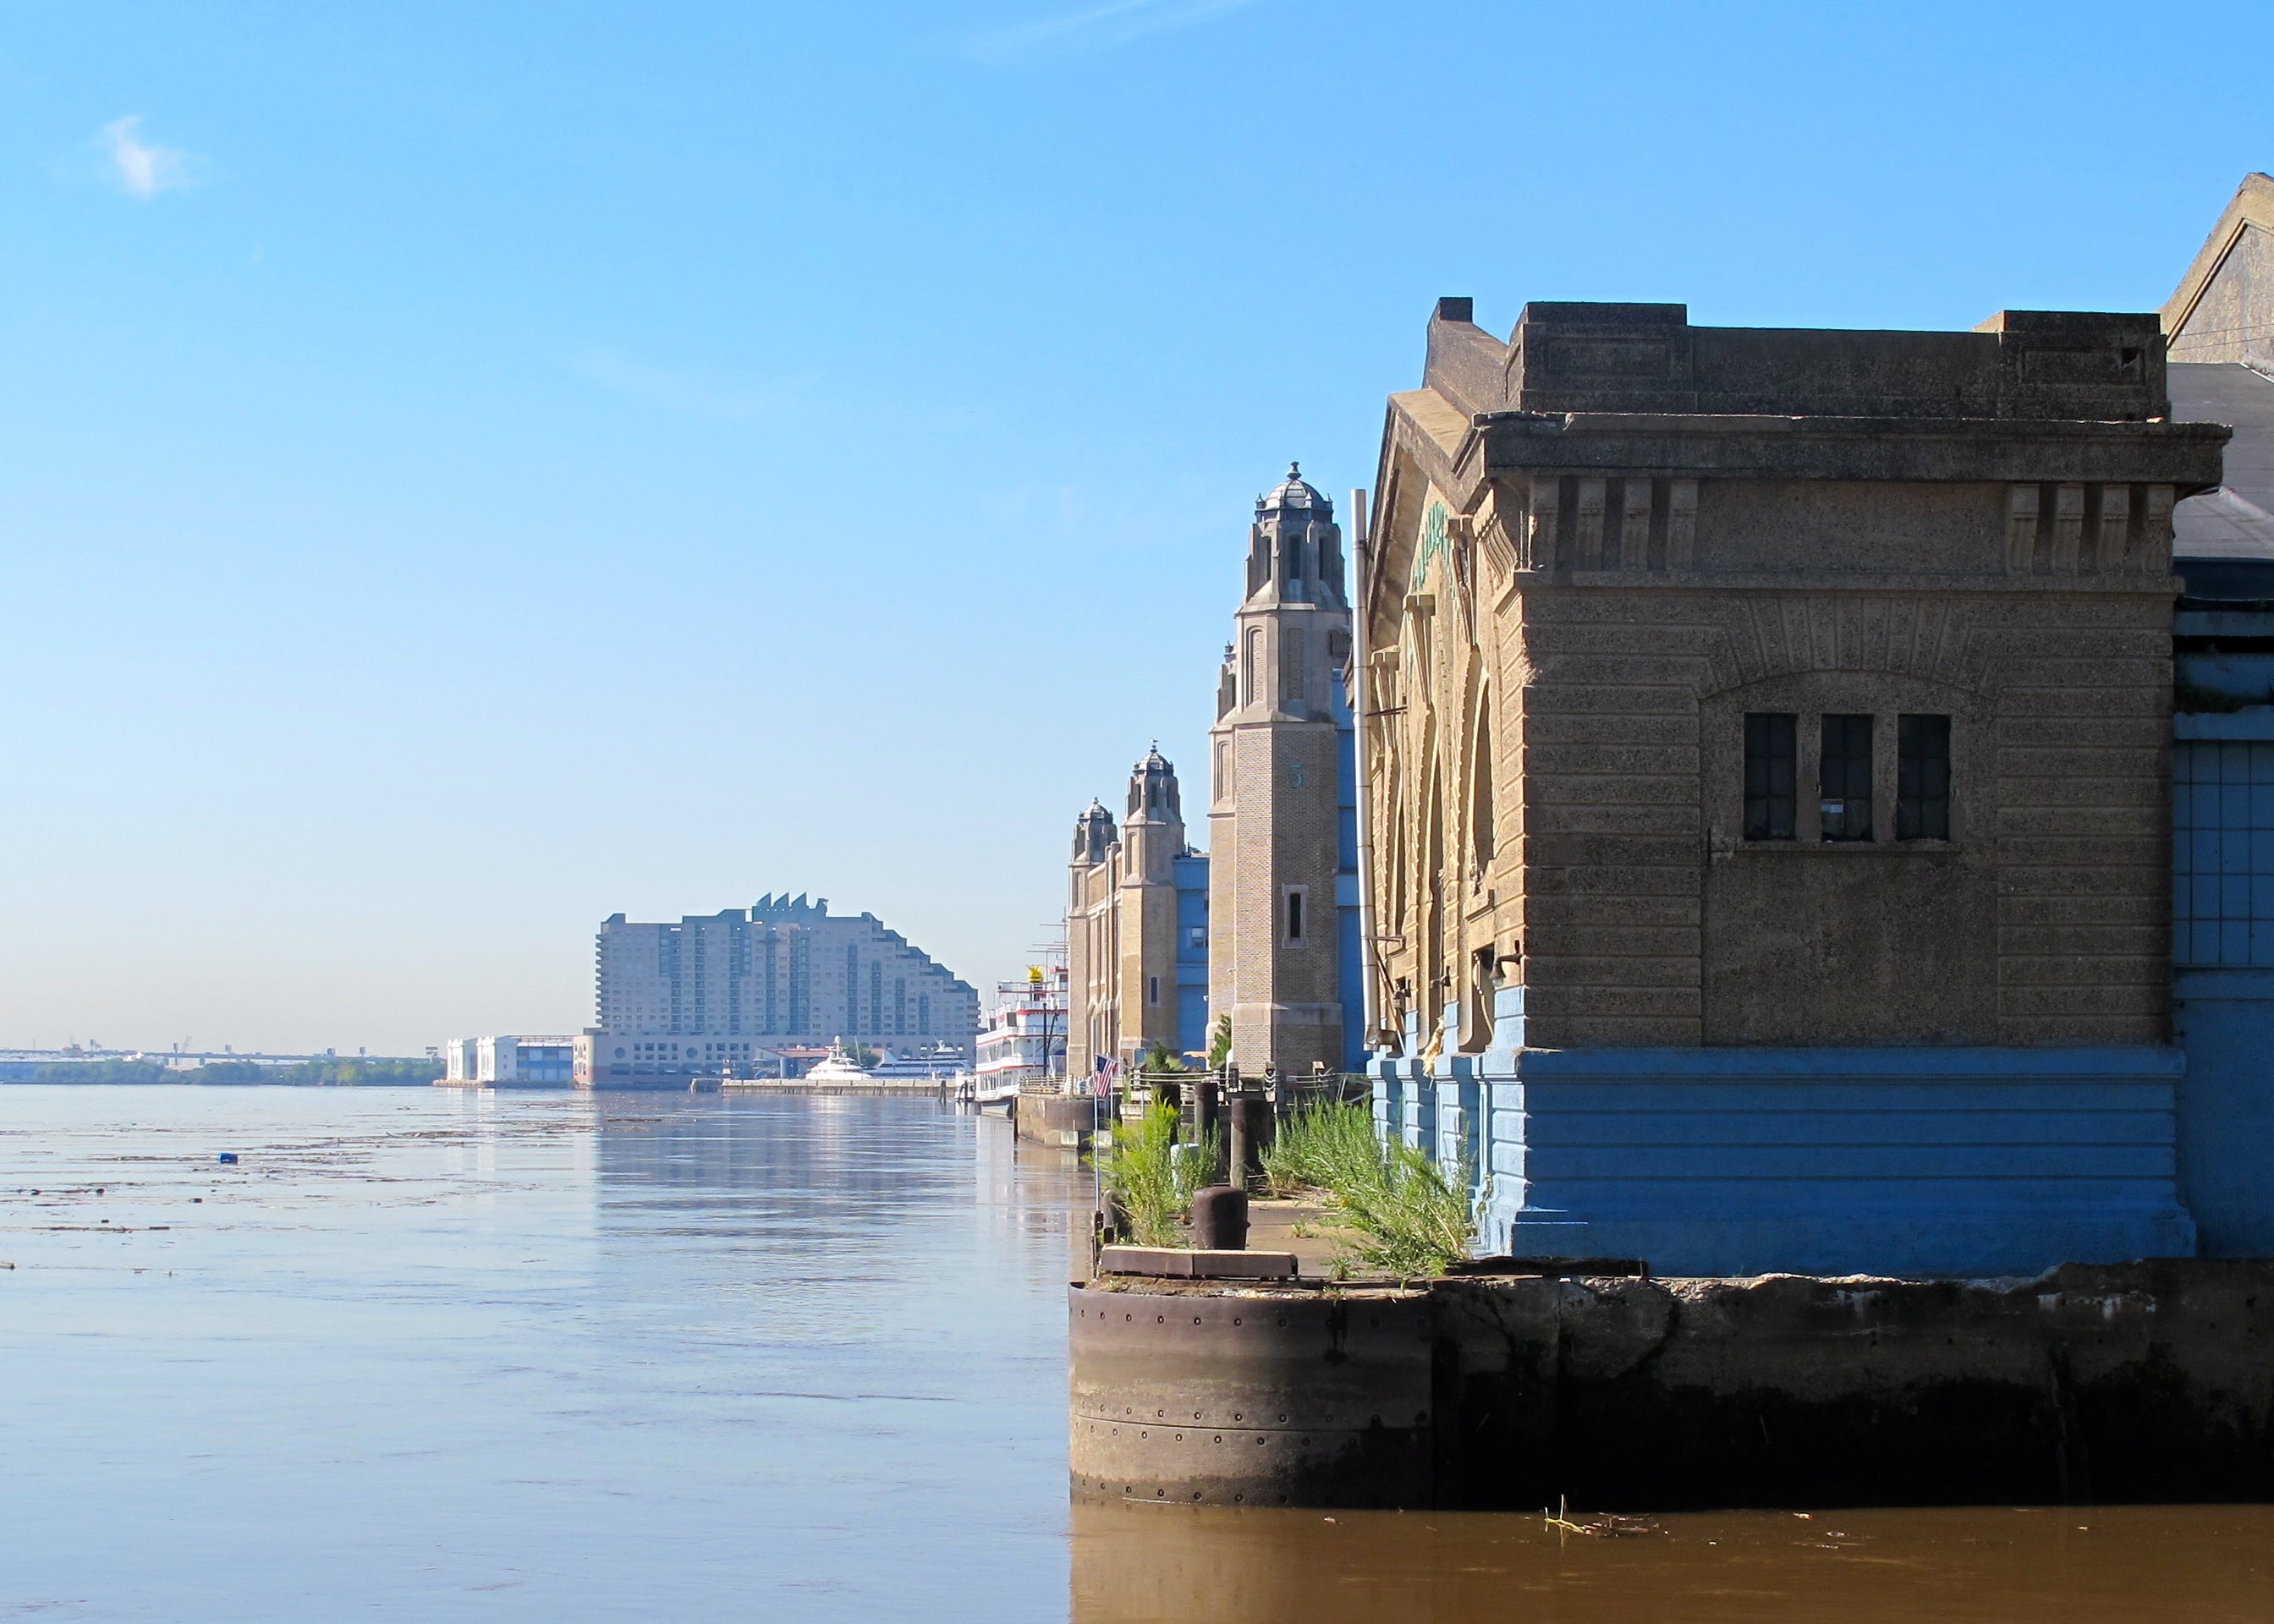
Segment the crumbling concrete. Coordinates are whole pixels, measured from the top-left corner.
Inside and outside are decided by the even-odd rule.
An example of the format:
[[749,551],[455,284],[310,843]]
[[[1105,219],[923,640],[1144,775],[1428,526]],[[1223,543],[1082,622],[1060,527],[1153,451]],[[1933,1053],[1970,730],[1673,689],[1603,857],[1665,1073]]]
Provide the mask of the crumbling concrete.
[[[1600,1508],[2274,1500],[2274,1262],[2165,1260],[2113,1266],[2065,1266],[2035,1280],[1939,1281],[1773,1276],[1738,1280],[1464,1278],[1366,1296],[1369,1319],[1428,1327],[1427,1404],[1408,1357],[1382,1364],[1382,1402],[1353,1388],[1348,1352],[1332,1335],[1337,1289],[1318,1286],[1270,1290],[1270,1314],[1216,1312],[1147,1315],[1146,1348],[1113,1346],[1124,1316],[1083,1315],[1074,1342],[1076,1492],[1086,1498],[1119,1498],[1109,1477],[1144,1485],[1144,1498],[1269,1504],[1352,1503],[1306,1498],[1375,1483],[1395,1505],[1530,1509],[1559,1500]],[[1139,1379],[1152,1409],[1174,1410],[1180,1381],[1214,1387],[1235,1367],[1252,1365],[1276,1394],[1330,1387],[1336,1415],[1307,1417],[1314,1441],[1286,1450],[1250,1445],[1243,1469],[1212,1460],[1201,1483],[1171,1450],[1115,1435],[1110,1469],[1085,1472],[1084,1421],[1120,1407],[1112,1392]],[[1364,1438],[1367,1417],[1427,1415],[1428,1471],[1372,1477],[1361,1462],[1392,1440]],[[1162,1290],[1169,1282],[1121,1281],[1113,1300]],[[1272,1348],[1246,1350],[1239,1333],[1250,1324],[1270,1332]],[[1075,1287],[1077,1314],[1106,1300],[1096,1286]],[[1172,1319],[1187,1328],[1176,1348],[1163,1340]],[[1192,1282],[1178,1292],[1240,1293]]]

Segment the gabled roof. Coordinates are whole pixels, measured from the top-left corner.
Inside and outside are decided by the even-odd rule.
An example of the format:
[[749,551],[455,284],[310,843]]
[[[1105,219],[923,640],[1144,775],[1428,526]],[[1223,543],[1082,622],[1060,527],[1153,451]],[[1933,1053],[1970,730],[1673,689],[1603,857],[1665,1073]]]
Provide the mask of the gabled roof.
[[2248,228],[2274,232],[2274,177],[2259,171],[2246,176],[2161,312],[2165,335],[2177,335],[2186,324],[2221,266]]

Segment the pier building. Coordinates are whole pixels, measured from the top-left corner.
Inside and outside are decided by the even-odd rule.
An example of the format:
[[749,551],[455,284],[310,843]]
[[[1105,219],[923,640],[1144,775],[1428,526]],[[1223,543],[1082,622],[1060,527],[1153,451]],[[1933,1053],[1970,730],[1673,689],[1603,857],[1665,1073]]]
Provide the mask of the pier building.
[[1359,1021],[1354,738],[1344,683],[1351,632],[1344,550],[1331,501],[1291,469],[1279,485],[1257,499],[1246,540],[1245,585],[1218,678],[1210,747],[1207,854],[1188,845],[1178,774],[1156,747],[1132,771],[1122,821],[1097,801],[1075,820],[1066,913],[1071,992],[1070,1029],[1078,1067],[1137,1058],[1158,1042],[1183,1056],[1205,1056],[1218,1017],[1231,1015],[1233,1063],[1253,1076],[1274,1066],[1289,1077],[1360,1071],[1365,1054]]
[[1067,902],[1067,1027],[1080,1079],[1103,1059],[1132,1063],[1159,1043],[1174,1055],[1189,1056],[1206,1050],[1209,1019],[1209,860],[1187,845],[1178,774],[1155,746],[1132,770],[1122,822],[1096,801],[1076,820]]
[[1371,893],[1382,940],[1377,1105],[1388,1129],[1428,1148],[1488,1202],[1483,1240],[1493,1251],[1646,1257],[1661,1274],[2002,1274],[2196,1250],[2178,1164],[2183,1056],[2172,1042],[2172,567],[2174,505],[2220,485],[2225,426],[2173,420],[2157,316],[2007,312],[1964,334],[1693,327],[1683,305],[1531,304],[1503,343],[1448,298],[1430,320],[1422,386],[1389,400],[1362,599]]
[[576,1040],[576,1082],[588,1087],[670,1086],[690,1077],[764,1065],[796,1049],[822,1049],[836,1039],[876,1049],[949,1046],[960,1064],[970,1064],[978,1018],[976,989],[870,914],[831,915],[826,899],[767,896],[750,906],[655,924],[629,922],[621,913],[603,922],[596,944],[598,1024]]
[[1248,533],[1244,592],[1218,678],[1215,722],[1210,729],[1209,912],[1216,944],[1209,963],[1209,1006],[1232,1017],[1232,1061],[1249,1074],[1272,1067],[1289,1076],[1359,1070],[1364,1053],[1359,1022],[1355,786],[1352,715],[1344,680],[1352,643],[1343,538],[1331,502],[1291,467],[1284,481],[1258,500]]
[[2172,622],[2175,673],[2172,735],[2173,1036],[2186,1060],[2179,1129],[2183,1194],[2199,1226],[2201,1251],[2214,1257],[2274,1256],[2274,177],[2248,176],[2164,308],[2173,417],[2230,425],[2219,487],[2176,507],[2175,569],[2184,586]]

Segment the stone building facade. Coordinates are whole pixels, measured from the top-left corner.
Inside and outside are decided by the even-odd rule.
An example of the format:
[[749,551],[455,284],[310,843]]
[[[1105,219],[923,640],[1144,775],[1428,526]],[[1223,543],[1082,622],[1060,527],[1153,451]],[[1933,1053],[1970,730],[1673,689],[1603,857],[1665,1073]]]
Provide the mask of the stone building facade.
[[1250,1074],[1275,1066],[1287,1076],[1357,1070],[1362,1056],[1356,1004],[1355,788],[1352,770],[1352,720],[1344,682],[1352,642],[1342,536],[1330,501],[1291,469],[1284,481],[1259,500],[1249,532],[1245,591],[1219,675],[1216,720],[1210,733],[1210,913],[1216,943],[1209,965],[1210,1008],[1232,1017],[1232,1061]]
[[1209,937],[1208,859],[1188,846],[1178,775],[1156,746],[1132,769],[1125,817],[1118,828],[1111,812],[1096,801],[1076,820],[1066,914],[1068,960],[1067,1071],[1079,1079],[1105,1060],[1132,1064],[1158,1042],[1179,1056],[1206,1049]]
[[1422,387],[1390,399],[1363,594],[1367,778],[1385,1117],[1490,1193],[1486,1241],[1517,1252],[1643,1255],[1662,1272],[2003,1272],[2191,1250],[2194,1232],[2175,1186],[2170,994],[2171,550],[2174,502],[2218,484],[2223,428],[2169,422],[2164,342],[2156,317],[2007,312],[1969,334],[1693,328],[1682,305],[1530,304],[1505,344],[1472,324],[1467,300],[1442,300],[1431,323]]
[[978,1019],[977,990],[871,915],[830,915],[825,899],[767,896],[751,906],[666,923],[629,923],[621,914],[605,921],[596,942],[597,1024],[577,1045],[576,1084],[601,1087],[668,1086],[694,1076],[750,1064],[767,1052],[837,1041],[902,1051],[947,1045],[966,1066],[971,1064]]

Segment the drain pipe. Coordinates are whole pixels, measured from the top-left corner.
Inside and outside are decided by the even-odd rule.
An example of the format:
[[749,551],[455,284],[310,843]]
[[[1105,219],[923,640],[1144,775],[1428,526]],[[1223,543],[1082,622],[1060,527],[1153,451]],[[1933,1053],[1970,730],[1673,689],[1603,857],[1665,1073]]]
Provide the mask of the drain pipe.
[[1371,891],[1370,787],[1367,767],[1368,612],[1372,558],[1370,514],[1366,490],[1355,487],[1349,492],[1356,576],[1352,623],[1353,679],[1349,688],[1353,714],[1356,864],[1361,966],[1361,1019],[1365,1049],[1372,1050],[1378,1034],[1376,951]]

